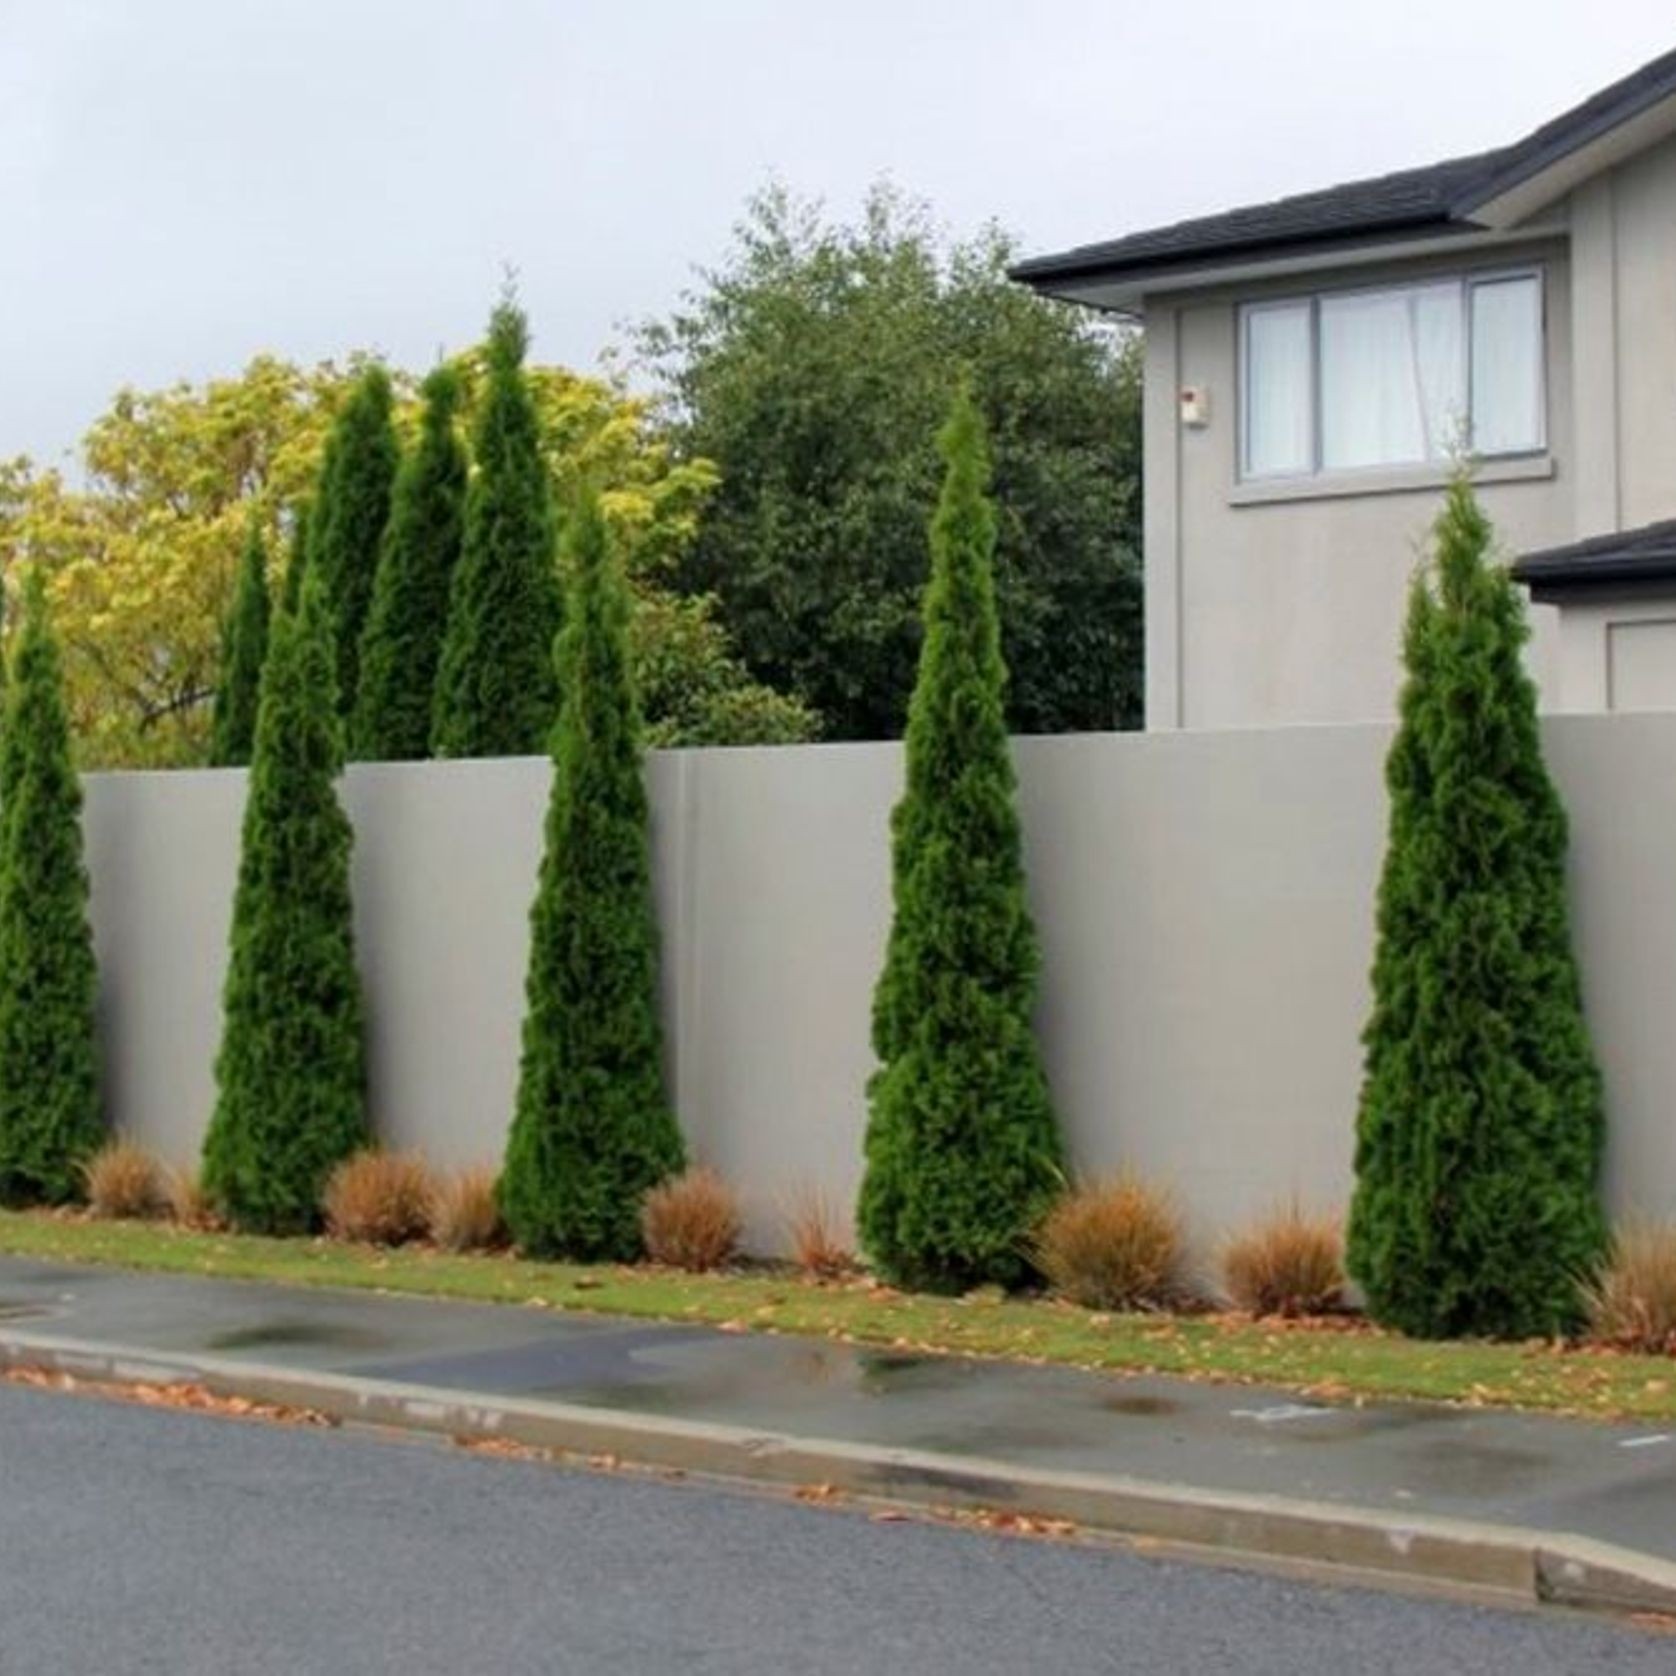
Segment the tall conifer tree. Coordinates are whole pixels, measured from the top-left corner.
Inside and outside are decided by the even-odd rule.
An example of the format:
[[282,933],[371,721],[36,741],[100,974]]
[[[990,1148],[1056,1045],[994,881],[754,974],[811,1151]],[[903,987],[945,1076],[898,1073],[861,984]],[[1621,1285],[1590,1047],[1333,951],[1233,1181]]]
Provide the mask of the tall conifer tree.
[[562,700],[553,746],[554,774],[531,938],[519,1090],[499,1193],[509,1229],[526,1252],[589,1259],[628,1259],[639,1250],[638,1209],[646,1190],[682,1166],[683,1144],[663,1086],[657,987],[657,932],[651,892],[640,720],[629,668],[627,588],[610,548],[597,501],[586,496],[569,522],[565,538],[572,591],[556,657]]
[[523,370],[528,335],[525,317],[509,298],[494,309],[488,341],[486,387],[480,400],[473,449],[475,470],[468,493],[463,551],[454,573],[446,636],[440,656],[431,745],[438,756],[461,757],[525,754],[544,749],[554,720],[556,701],[553,647],[562,607],[555,557],[555,528],[549,472],[542,450],[538,416]]
[[104,1133],[96,1070],[96,969],[88,911],[88,885],[81,828],[82,793],[72,759],[59,649],[51,626],[41,572],[31,569],[5,697],[4,805],[0,807],[0,1197],[9,1202],[62,1203],[80,1194],[80,1165],[98,1148]]
[[329,435],[308,526],[310,566],[319,571],[325,590],[335,646],[337,687],[341,714],[346,718],[353,713],[358,681],[359,644],[372,594],[381,543],[388,520],[399,451],[392,420],[393,393],[389,375],[375,363],[358,378]]
[[309,554],[309,532],[312,500],[305,498],[296,502],[291,510],[291,527],[286,567],[281,587],[279,610],[294,614],[300,606],[302,584],[308,568]]
[[1027,908],[1014,778],[1004,717],[1005,684],[992,570],[996,531],[982,421],[969,396],[960,395],[940,438],[946,473],[931,532],[932,571],[924,606],[925,632],[905,740],[906,789],[891,822],[895,914],[874,1003],[873,1038],[879,1067],[870,1083],[865,1175],[857,1214],[863,1244],[884,1274],[911,1287],[948,1291],[1026,1279],[1025,1241],[1062,1179],[1060,1142],[1032,1025],[1039,959]]
[[270,612],[266,551],[259,525],[254,517],[249,522],[236,583],[234,599],[223,630],[220,673],[215,702],[212,739],[212,764],[217,766],[248,765],[252,748],[262,666],[266,655]]
[[334,1165],[367,1142],[360,988],[354,959],[349,871],[352,834],[334,785],[342,766],[341,727],[336,708],[332,623],[323,579],[310,567],[298,612],[277,615],[262,683],[234,906],[221,1047],[216,1061],[217,1101],[204,1148],[204,1184],[214,1200],[236,1225],[260,1232],[295,1233],[315,1225],[321,1188]]
[[428,756],[437,665],[447,619],[450,587],[461,545],[468,462],[455,425],[462,394],[460,375],[447,365],[430,373],[422,389],[425,405],[419,438],[400,468],[361,646],[359,684],[353,721],[354,753],[360,758],[382,760],[420,759]]
[[1578,1284],[1599,1257],[1605,1236],[1596,1190],[1603,1140],[1602,1090],[1587,1031],[1570,939],[1565,881],[1566,817],[1542,759],[1535,690],[1520,656],[1528,634],[1522,600],[1506,569],[1492,558],[1492,531],[1464,478],[1454,483],[1435,529],[1432,574],[1414,580],[1405,639],[1406,680],[1386,768],[1390,833],[1379,891],[1373,1010],[1365,1032],[1366,1066],[1358,1123],[1348,1262],[1377,1320],[1415,1335],[1524,1337],[1564,1331],[1579,1314]]

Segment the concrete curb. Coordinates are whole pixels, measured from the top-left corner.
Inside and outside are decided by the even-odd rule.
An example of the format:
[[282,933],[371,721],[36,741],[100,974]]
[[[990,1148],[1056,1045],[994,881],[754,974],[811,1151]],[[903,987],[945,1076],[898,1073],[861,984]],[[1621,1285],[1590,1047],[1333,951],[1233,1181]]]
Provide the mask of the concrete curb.
[[466,1441],[501,1440],[566,1455],[616,1458],[624,1463],[786,1488],[820,1485],[837,1492],[921,1509],[992,1510],[1071,1523],[1086,1531],[1155,1541],[1236,1559],[1301,1564],[1394,1583],[1445,1585],[1525,1603],[1546,1602],[1599,1611],[1676,1614],[1676,1562],[1565,1533],[1389,1513],[1274,1496],[1220,1492],[1131,1478],[1023,1467],[995,1460],[778,1434],[703,1422],[525,1398],[503,1399],[380,1380],[26,1333],[0,1333],[0,1369],[29,1369],[118,1384],[195,1383],[213,1394],[312,1410],[338,1421],[423,1432]]

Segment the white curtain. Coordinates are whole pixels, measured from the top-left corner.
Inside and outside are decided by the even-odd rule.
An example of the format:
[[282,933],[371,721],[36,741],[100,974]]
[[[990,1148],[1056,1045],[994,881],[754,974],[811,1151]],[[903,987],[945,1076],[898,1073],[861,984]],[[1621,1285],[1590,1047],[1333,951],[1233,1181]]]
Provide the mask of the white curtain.
[[1244,476],[1257,478],[1313,471],[1310,304],[1303,302],[1252,308],[1246,313],[1245,420]]
[[1544,442],[1541,354],[1542,350],[1540,286],[1532,275],[1474,284],[1471,291],[1472,331],[1473,449],[1485,456],[1537,450]]
[[1465,393],[1461,286],[1453,282],[1390,291],[1324,297],[1320,304],[1322,467],[1328,471],[1443,460],[1464,438]]

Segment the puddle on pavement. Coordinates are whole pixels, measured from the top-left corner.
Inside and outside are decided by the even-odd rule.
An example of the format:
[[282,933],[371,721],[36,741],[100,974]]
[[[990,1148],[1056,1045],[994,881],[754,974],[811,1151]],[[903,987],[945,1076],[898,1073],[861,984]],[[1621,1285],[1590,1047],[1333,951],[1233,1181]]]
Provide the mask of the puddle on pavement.
[[896,1389],[911,1389],[920,1393],[941,1387],[952,1389],[968,1375],[966,1365],[951,1357],[889,1351],[858,1350],[853,1353],[853,1364],[858,1388],[864,1395],[887,1396]]
[[1351,1442],[1387,1433],[1406,1431],[1426,1426],[1458,1421],[1460,1416],[1457,1411],[1441,1407],[1429,1407],[1419,1403],[1395,1403],[1387,1407],[1369,1410],[1345,1408],[1332,1410],[1335,1423],[1330,1434],[1318,1432],[1310,1441],[1329,1442]]
[[765,1340],[717,1347],[706,1339],[678,1348],[602,1378],[597,1367],[586,1370],[595,1376],[544,1382],[534,1390],[587,1405],[620,1405],[638,1410],[660,1412],[741,1402],[753,1407],[763,1402],[810,1401],[818,1404],[852,1395],[887,1398],[897,1391],[918,1395],[955,1390],[964,1379],[963,1365],[944,1356]]
[[1445,1439],[1419,1444],[1404,1454],[1409,1488],[1470,1497],[1499,1494],[1525,1486],[1553,1466],[1551,1458],[1538,1452],[1477,1444],[1457,1439]]
[[234,1350],[289,1347],[366,1350],[386,1347],[391,1342],[383,1336],[360,1328],[336,1324],[298,1321],[276,1321],[229,1330],[212,1336],[206,1341],[205,1348],[211,1350]]
[[1179,1401],[1154,1395],[1137,1395],[1117,1395],[1103,1400],[1102,1406],[1110,1412],[1125,1416],[1144,1417],[1157,1417],[1177,1413],[1183,1407]]

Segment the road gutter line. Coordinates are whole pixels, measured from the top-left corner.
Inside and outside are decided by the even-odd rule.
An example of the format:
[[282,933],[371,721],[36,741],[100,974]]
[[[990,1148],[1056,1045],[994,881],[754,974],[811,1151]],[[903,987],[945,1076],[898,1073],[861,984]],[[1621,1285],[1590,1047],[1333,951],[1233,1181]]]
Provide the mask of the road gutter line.
[[988,1459],[823,1439],[522,1397],[503,1398],[338,1374],[27,1333],[0,1332],[0,1368],[43,1372],[116,1385],[197,1384],[216,1397],[271,1404],[352,1424],[436,1434],[463,1443],[503,1442],[533,1449],[789,1489],[818,1485],[838,1493],[932,1511],[1001,1512],[1032,1520],[1069,1522],[1081,1531],[1130,1538],[1267,1563],[1280,1561],[1362,1574],[1363,1578],[1467,1588],[1523,1604],[1542,1602],[1608,1612],[1676,1614],[1676,1563],[1582,1536],[1428,1516],[1399,1514],[1275,1496],[1215,1491],[1119,1476],[1024,1467]]

